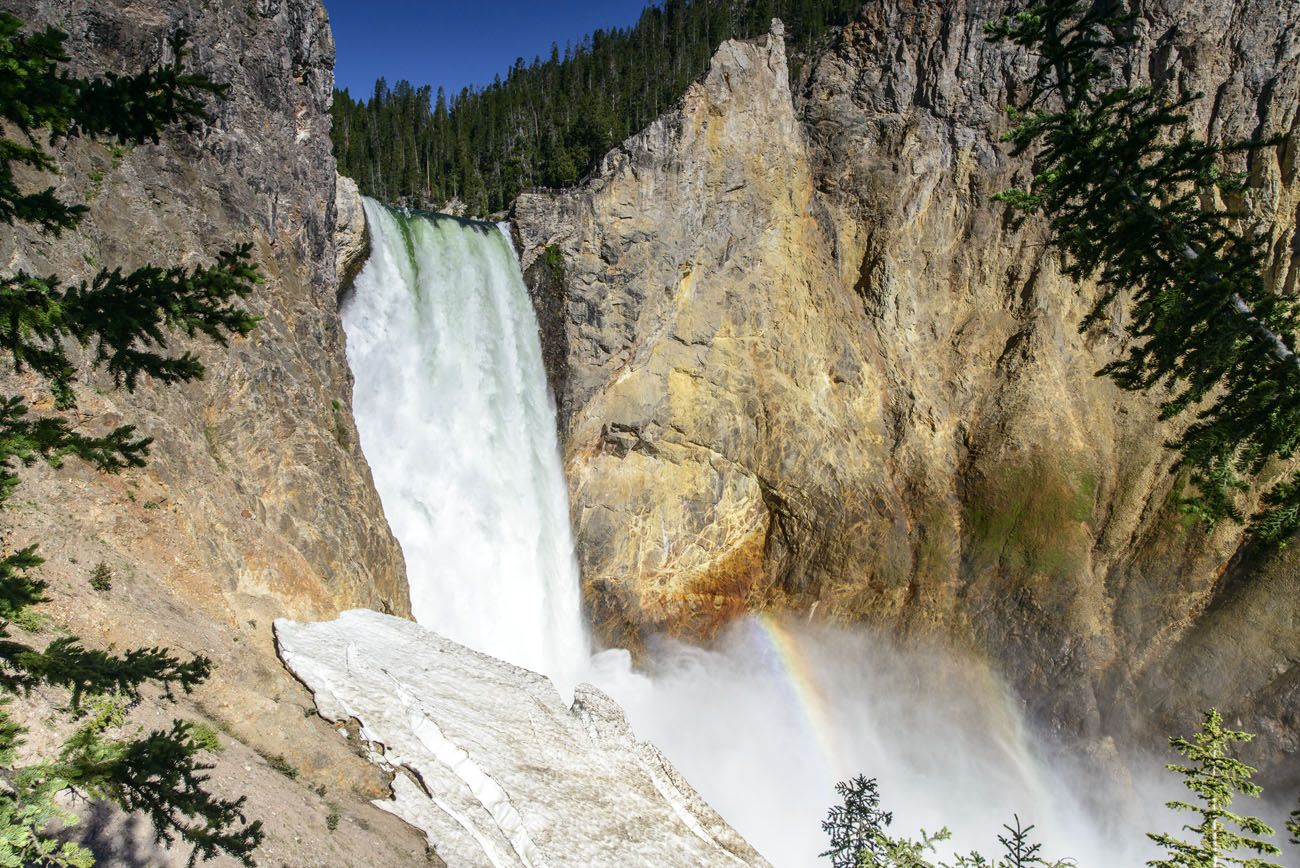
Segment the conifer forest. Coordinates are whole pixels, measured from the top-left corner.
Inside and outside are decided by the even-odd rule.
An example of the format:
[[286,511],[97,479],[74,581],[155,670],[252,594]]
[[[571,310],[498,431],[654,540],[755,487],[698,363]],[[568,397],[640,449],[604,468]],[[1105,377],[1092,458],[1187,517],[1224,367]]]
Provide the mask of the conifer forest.
[[436,207],[459,198],[467,213],[481,216],[505,210],[521,189],[570,186],[592,169],[608,149],[651,122],[680,98],[689,84],[705,72],[712,52],[727,38],[747,38],[767,32],[775,16],[784,22],[793,78],[799,77],[800,61],[830,28],[848,21],[861,5],[850,0],[670,0],[647,7],[635,26],[596,31],[576,45],[552,45],[548,57],[518,58],[507,74],[488,85],[451,94],[427,84],[379,79],[368,97],[337,91],[334,103],[334,149],[341,173],[355,179],[363,193],[383,201]]

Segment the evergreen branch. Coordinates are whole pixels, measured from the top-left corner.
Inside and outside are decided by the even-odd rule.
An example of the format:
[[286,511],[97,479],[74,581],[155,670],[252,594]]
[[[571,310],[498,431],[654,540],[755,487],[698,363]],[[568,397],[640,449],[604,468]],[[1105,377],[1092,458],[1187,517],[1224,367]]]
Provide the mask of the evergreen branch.
[[111,799],[128,811],[144,813],[150,820],[157,840],[171,845],[177,838],[193,848],[188,864],[192,867],[199,858],[209,859],[223,852],[236,857],[246,866],[255,865],[251,855],[264,836],[260,820],[249,824],[243,810],[246,799],[217,799],[204,789],[212,765],[199,762],[198,754],[213,747],[209,741],[197,736],[192,725],[176,719],[168,731],[156,730],[141,738],[126,742],[106,739],[103,732],[124,722],[119,704],[106,704],[66,742],[56,770],[66,783],[94,798]]
[[[1278,361],[1288,362],[1300,370],[1300,359],[1287,343],[1283,336],[1258,317],[1239,292],[1233,292],[1230,297],[1232,309],[1242,317],[1256,333],[1269,351]],[[1113,182],[1122,185],[1130,202],[1145,213],[1160,232],[1167,235],[1176,234],[1164,215],[1144,198],[1112,168],[1109,173]],[[1177,249],[1181,243],[1180,253],[1185,261],[1194,264],[1200,260],[1202,254],[1189,241],[1175,238],[1172,245]],[[1250,148],[1259,148],[1280,144],[1285,140],[1281,137],[1275,137],[1250,144]],[[1220,283],[1222,279],[1218,272],[1212,269],[1205,272],[1203,279],[1212,286]],[[1216,215],[1188,214],[1189,219],[1212,219]],[[1216,155],[1230,149],[1213,149]],[[1185,118],[1178,116],[1175,121],[1185,123]]]
[[102,436],[89,436],[74,430],[67,419],[62,417],[30,417],[28,406],[18,397],[0,398],[0,506],[6,501],[18,483],[17,465],[29,465],[39,460],[58,468],[68,456],[79,458],[106,473],[116,473],[129,468],[144,466],[152,440],[148,438],[136,438],[134,425],[121,426]]
[[43,559],[37,554],[37,545],[31,545],[0,557],[0,640],[7,638],[7,629],[10,623],[20,618],[33,606],[46,601],[45,592],[48,586],[46,582],[32,576],[31,572],[43,563]]
[[236,304],[248,297],[263,278],[251,259],[251,243],[218,254],[216,264],[191,268],[144,266],[124,275],[120,269],[102,269],[91,280],[66,288],[53,276],[38,278],[21,271],[0,281],[0,346],[9,351],[17,371],[32,370],[48,380],[61,409],[75,406],[72,384],[76,373],[64,345],[65,337],[96,346],[94,364],[106,367],[117,383],[132,391],[143,373],[164,383],[183,382],[203,377],[204,367],[192,353],[169,356],[155,351],[167,349],[167,332],[179,332],[191,338],[201,334],[224,347],[230,335],[247,336],[260,320]]
[[[1290,363],[1300,371],[1300,358],[1286,343],[1283,337],[1278,333],[1270,329],[1253,311],[1239,293],[1233,293],[1231,297],[1233,309],[1242,316],[1265,342],[1271,354],[1280,361]],[[1185,255],[1194,262],[1196,254],[1189,246]]]
[[42,653],[18,643],[0,641],[0,681],[26,689],[42,684],[66,688],[71,692],[71,708],[78,709],[83,696],[119,692],[135,699],[144,684],[155,684],[162,687],[170,698],[173,686],[178,685],[187,693],[211,673],[211,660],[200,655],[184,663],[162,648],[133,648],[120,657],[99,650],[84,648],[75,637],[62,637],[51,642]]
[[23,193],[19,188],[13,172],[13,164],[27,165],[39,171],[52,171],[55,164],[44,151],[34,146],[27,146],[6,138],[0,138],[0,223],[11,224],[16,221],[36,224],[42,231],[58,236],[62,230],[75,228],[86,212],[86,206],[67,204],[58,199],[52,186],[33,193]]
[[44,831],[52,824],[73,824],[77,818],[57,801],[58,794],[67,789],[64,781],[50,774],[48,765],[43,764],[25,769],[7,791],[0,792],[0,827],[5,833],[0,839],[0,859],[7,865],[49,868],[93,868],[96,859],[90,850],[72,841],[60,841]]
[[[1222,170],[1222,157],[1280,144],[1279,136],[1213,147],[1188,135],[1186,108],[1199,94],[1163,99],[1150,88],[1115,86],[1111,80],[1120,53],[1132,40],[1128,30],[1134,16],[1116,14],[1117,4],[1047,0],[989,27],[993,39],[1008,39],[1037,53],[1037,68],[1028,97],[1010,111],[1013,127],[1004,137],[1020,155],[1035,147],[1031,189],[1006,191],[996,197],[1021,213],[1046,213],[1056,242],[1067,255],[1064,272],[1077,281],[1097,277],[1102,289],[1079,328],[1085,331],[1107,318],[1121,291],[1131,291],[1128,352],[1099,371],[1125,390],[1163,389],[1159,417],[1168,420],[1193,412],[1193,420],[1170,446],[1181,453],[1173,469],[1188,469],[1196,495],[1184,501],[1185,509],[1211,524],[1223,518],[1244,521],[1237,499],[1274,459],[1290,459],[1300,447],[1300,361],[1294,350],[1300,307],[1264,287],[1264,248],[1258,239],[1238,229],[1239,213],[1210,205],[1219,195],[1241,195],[1246,179]],[[1283,484],[1264,494],[1262,510],[1251,519],[1256,538],[1281,545],[1300,529],[1300,494]]]
[[64,48],[68,35],[53,27],[27,33],[22,32],[23,22],[14,16],[0,13],[0,59],[6,74],[0,78],[0,118],[13,125],[31,142],[33,130],[44,129],[55,130],[68,125],[79,82],[59,66],[72,60]]
[[191,338],[200,334],[225,347],[228,335],[247,336],[260,320],[233,302],[244,300],[264,278],[251,262],[251,243],[243,243],[232,251],[221,252],[215,265],[191,269],[144,266],[124,276],[120,270],[102,270],[90,284],[83,283],[64,296],[69,332],[83,344],[96,344],[96,364],[105,364],[117,383],[133,391],[141,374],[147,374],[164,383],[182,382],[203,377],[204,367],[191,352],[169,358],[150,350],[167,348],[166,331],[179,332]]
[[65,135],[116,138],[119,143],[158,143],[161,129],[177,123],[187,132],[194,133],[213,119],[207,109],[207,96],[222,97],[229,91],[228,85],[217,83],[205,75],[188,72],[185,64],[187,33],[178,29],[168,38],[172,61],[128,76],[121,76],[110,73],[91,80],[73,79],[75,96],[69,111],[71,123]]
[[52,186],[36,193],[21,193],[14,177],[13,164],[26,165],[40,171],[54,171],[54,162],[36,145],[35,130],[47,129],[50,142],[74,136],[111,137],[122,143],[158,142],[161,130],[174,124],[191,133],[212,120],[206,106],[208,97],[225,95],[228,87],[185,68],[187,33],[178,29],[168,40],[172,60],[127,76],[110,73],[96,78],[76,78],[60,67],[70,60],[65,48],[67,35],[52,27],[24,34],[21,20],[0,12],[0,131],[11,125],[28,144],[0,136],[0,223],[26,222],[56,236],[76,227],[86,212],[85,206],[68,204],[58,199]]

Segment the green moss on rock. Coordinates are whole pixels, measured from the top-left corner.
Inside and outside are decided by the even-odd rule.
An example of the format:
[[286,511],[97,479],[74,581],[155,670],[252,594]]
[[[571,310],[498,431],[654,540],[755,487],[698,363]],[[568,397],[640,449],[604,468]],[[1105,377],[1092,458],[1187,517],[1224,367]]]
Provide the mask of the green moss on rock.
[[1037,456],[1022,463],[1002,465],[970,482],[964,500],[968,559],[976,569],[999,569],[1019,576],[1044,575],[1060,578],[1071,576],[1083,567],[1091,537],[1087,526],[1095,506],[1097,483],[1096,474],[1069,461]]

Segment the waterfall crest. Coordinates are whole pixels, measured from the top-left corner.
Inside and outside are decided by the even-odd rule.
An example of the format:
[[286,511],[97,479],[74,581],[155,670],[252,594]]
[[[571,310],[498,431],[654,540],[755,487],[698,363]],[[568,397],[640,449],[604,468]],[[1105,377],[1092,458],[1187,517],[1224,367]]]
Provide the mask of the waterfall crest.
[[391,527],[405,554],[413,614],[422,624],[458,642],[569,684],[588,654],[553,404],[545,379],[535,317],[511,242],[499,226],[442,216],[397,212],[368,199],[364,200],[373,251],[342,311],[355,387],[354,410],[361,441]]

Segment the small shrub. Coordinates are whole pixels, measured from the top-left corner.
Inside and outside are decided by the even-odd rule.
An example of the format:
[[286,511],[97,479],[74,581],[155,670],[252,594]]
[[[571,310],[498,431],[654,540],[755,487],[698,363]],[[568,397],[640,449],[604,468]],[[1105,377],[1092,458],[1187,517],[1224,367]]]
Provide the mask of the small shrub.
[[98,168],[91,171],[88,176],[90,184],[87,194],[87,200],[92,201],[98,197],[101,192],[105,174],[103,170]]
[[541,258],[541,264],[544,271],[544,277],[541,288],[552,301],[560,299],[564,290],[565,273],[563,253],[558,245],[552,244],[545,249]]
[[339,824],[340,816],[337,811],[332,811],[327,815],[326,822],[327,829],[332,832],[336,830]]
[[297,778],[299,774],[299,770],[289,762],[282,755],[276,755],[267,757],[267,761],[271,768],[292,780]]
[[12,618],[13,624],[28,632],[41,632],[50,626],[51,621],[49,617],[30,608],[26,608],[16,613]]
[[221,444],[216,426],[210,422],[205,422],[203,429],[203,434],[208,446],[209,452],[217,466],[224,470],[227,466],[222,454]]
[[101,561],[94,567],[90,580],[90,585],[94,591],[105,592],[111,590],[113,575],[111,568]]
[[552,244],[545,249],[543,256],[543,261],[547,268],[552,270],[557,271],[563,268],[563,255],[561,250],[558,245]]
[[199,722],[189,724],[189,736],[205,750],[214,753],[220,753],[224,751],[224,747],[216,730],[213,726],[205,722]]
[[337,399],[331,401],[332,414],[335,438],[340,447],[346,451],[350,449],[350,440],[346,423],[342,410],[342,406]]

